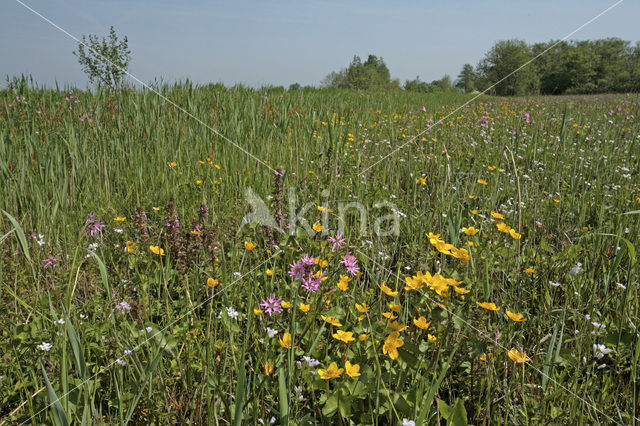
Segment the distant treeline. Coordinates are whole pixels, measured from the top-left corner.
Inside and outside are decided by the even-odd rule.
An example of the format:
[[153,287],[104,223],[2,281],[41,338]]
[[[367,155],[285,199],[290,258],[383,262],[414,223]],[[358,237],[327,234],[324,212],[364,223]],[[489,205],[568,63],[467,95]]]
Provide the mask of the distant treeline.
[[[497,41],[475,68],[470,64],[465,64],[454,82],[448,75],[429,83],[419,79],[407,80],[402,86],[398,79],[391,79],[389,70],[382,59],[370,54],[365,63],[356,55],[347,68],[329,74],[322,82],[323,86],[364,90],[377,89],[393,90],[402,88],[407,91],[426,92],[460,91],[464,92],[485,91],[490,94],[508,96],[539,94],[584,94],[612,92],[640,92],[640,42],[633,47],[630,42],[613,38],[591,41],[552,41],[545,43],[528,44],[520,40]],[[298,89],[295,84],[290,89]]]

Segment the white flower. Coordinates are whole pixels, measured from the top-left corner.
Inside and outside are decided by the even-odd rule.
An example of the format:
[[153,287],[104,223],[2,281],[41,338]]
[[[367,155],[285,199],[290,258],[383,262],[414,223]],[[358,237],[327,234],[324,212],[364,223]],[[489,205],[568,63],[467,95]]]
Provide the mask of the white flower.
[[415,426],[415,421],[410,420],[406,418],[403,418],[402,422],[402,426]]
[[265,329],[270,339],[271,338],[272,338],[278,334],[278,331],[269,327],[268,327]]
[[51,344],[46,342],[42,342],[42,344],[38,345],[37,344],[37,348],[43,351],[47,351],[48,353],[52,347],[52,345]]
[[227,314],[231,319],[237,319],[238,315],[239,317],[239,312],[238,312],[232,307],[228,307],[226,308]]
[[594,352],[594,356],[598,359],[600,359],[611,352],[612,350],[606,347],[605,345],[601,344],[594,344],[593,347]]
[[550,285],[555,287],[559,287],[560,285],[560,283],[556,282],[554,282],[550,280],[548,283]]

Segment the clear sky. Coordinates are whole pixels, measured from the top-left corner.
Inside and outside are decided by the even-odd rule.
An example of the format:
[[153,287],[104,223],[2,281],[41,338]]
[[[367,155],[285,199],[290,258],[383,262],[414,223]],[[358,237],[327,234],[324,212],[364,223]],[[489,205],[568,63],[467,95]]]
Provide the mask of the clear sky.
[[[289,86],[293,82],[316,85],[330,72],[346,67],[356,53],[364,58],[370,53],[383,57],[393,77],[404,81],[418,76],[427,82],[449,74],[455,79],[464,63],[476,64],[496,40],[518,38],[531,43],[562,38],[613,4],[616,0],[585,0],[497,1],[491,0],[409,1],[269,0],[253,1],[233,0],[224,2],[197,0],[20,0],[78,38],[85,34],[106,35],[111,24],[119,35],[127,35],[132,53],[131,73],[146,83],[160,77],[165,81],[188,78],[199,83],[221,82],[227,85],[238,83],[254,86],[269,84]],[[31,74],[39,84],[68,83],[84,87],[87,82],[73,53],[77,43],[14,0],[3,0],[0,5],[0,75]],[[634,42],[640,40],[640,1],[626,0],[615,8],[573,36],[572,40],[617,37]]]

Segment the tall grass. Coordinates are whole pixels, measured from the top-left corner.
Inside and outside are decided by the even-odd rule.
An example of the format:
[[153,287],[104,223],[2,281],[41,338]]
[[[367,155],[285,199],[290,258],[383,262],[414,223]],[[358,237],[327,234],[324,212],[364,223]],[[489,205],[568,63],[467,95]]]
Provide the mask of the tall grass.
[[[334,214],[324,234],[286,236],[272,246],[269,231],[252,225],[237,229],[250,207],[245,201],[246,187],[263,197],[278,196],[272,171],[149,92],[96,93],[31,88],[23,81],[0,91],[0,250],[0,304],[1,308],[0,413],[7,422],[127,423],[132,422],[253,423],[275,417],[280,424],[401,424],[403,417],[427,424],[444,420],[456,423],[633,423],[639,417],[637,392],[638,338],[638,209],[640,205],[638,97],[630,95],[544,98],[480,98],[435,125],[470,97],[456,94],[372,93],[334,90],[286,91],[178,84],[159,88],[163,94],[273,168],[285,168],[284,192],[295,189],[299,207],[307,201],[337,210],[340,202],[360,201],[369,209],[368,233],[360,235],[357,215],[347,215],[346,238],[363,271],[344,292],[335,287],[342,268],[324,240],[337,229]],[[380,314],[392,300],[380,292],[379,283],[401,291],[405,278],[420,270],[455,278],[471,293],[444,298],[426,289],[416,296],[406,292],[393,299],[403,306],[396,321],[407,327],[398,360],[382,353],[389,324]],[[287,276],[288,266],[306,252],[329,261],[328,278],[318,295],[309,295]],[[211,233],[210,255],[171,252],[170,203],[187,235],[195,219]],[[371,221],[389,212],[373,207],[385,200],[402,212],[399,235],[380,237],[372,232]],[[315,370],[348,361],[360,364],[362,376],[321,380]],[[436,251],[425,234],[431,232],[471,253],[468,264]],[[337,331],[319,317],[337,315],[346,329],[371,338],[342,345],[331,335]],[[277,316],[254,315],[253,310],[272,292],[293,305]],[[498,230],[490,211],[499,212],[522,238],[517,240]],[[93,211],[107,226],[95,236],[87,235],[85,222]],[[137,206],[147,213],[149,234],[144,236],[135,222]],[[530,363],[513,363],[505,349],[517,348],[533,359]],[[506,309],[524,314],[528,321],[516,324],[501,313]],[[426,315],[434,342],[412,320]],[[370,305],[367,318],[358,322],[355,302]],[[495,302],[503,310],[489,313],[474,302]],[[292,348],[281,347],[278,338],[289,332],[293,337]],[[317,358],[322,365],[309,370],[301,356]],[[151,254],[149,245],[163,247],[166,257]],[[304,216],[312,223],[322,218],[315,209]],[[468,237],[460,228],[474,226],[481,232]],[[610,351],[600,358],[593,345],[604,345]],[[308,314],[297,309],[300,301],[312,305]],[[204,220],[197,211],[202,204],[210,208]],[[246,251],[244,241],[256,241],[258,248]],[[53,256],[59,259],[49,267],[42,261]],[[43,341],[52,345],[50,351],[37,348]],[[266,326],[279,331],[269,339]],[[128,254],[126,240],[137,244]],[[209,288],[207,277],[221,283]],[[126,301],[131,309],[115,308]]]

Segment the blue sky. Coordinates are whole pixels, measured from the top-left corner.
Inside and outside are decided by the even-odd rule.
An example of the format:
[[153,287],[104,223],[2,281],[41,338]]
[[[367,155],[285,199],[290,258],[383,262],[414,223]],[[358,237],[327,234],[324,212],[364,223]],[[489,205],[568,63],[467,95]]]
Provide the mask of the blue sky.
[[[563,37],[614,3],[616,1],[491,1],[345,1],[329,0],[295,1],[271,0],[267,1],[107,0],[20,0],[78,38],[84,34],[106,35],[111,24],[119,35],[127,35],[132,53],[131,73],[146,83],[158,78],[168,81],[188,78],[199,83],[220,82],[229,85],[236,83],[258,86],[265,84],[288,85],[294,82],[317,85],[327,73],[346,66],[355,54],[365,58],[370,53],[383,57],[394,77],[404,81],[419,76],[423,80],[430,81],[448,74],[455,78],[464,63],[476,64],[497,39],[519,38],[529,42],[547,41]],[[88,83],[72,53],[77,46],[73,40],[13,0],[5,0],[0,7],[0,76],[30,73],[39,84],[68,83],[83,87]],[[640,26],[636,23],[640,12],[640,1],[627,0],[573,36],[572,40],[617,37],[634,42],[640,40]]]

